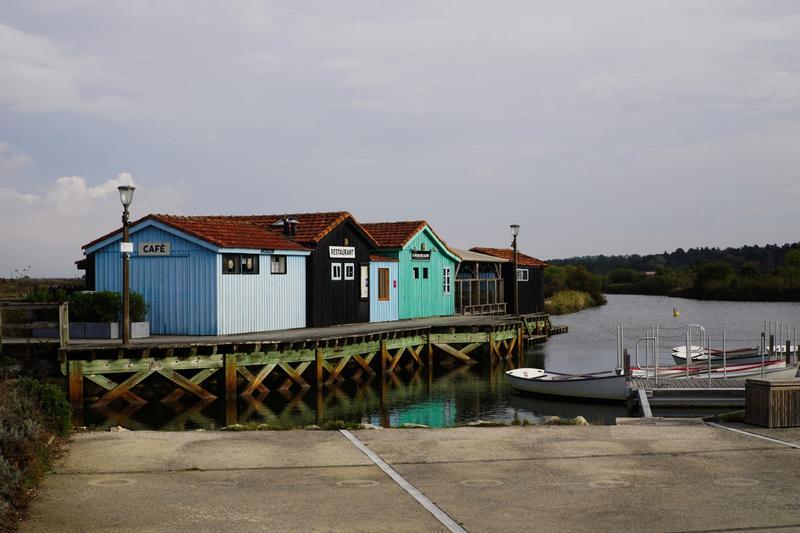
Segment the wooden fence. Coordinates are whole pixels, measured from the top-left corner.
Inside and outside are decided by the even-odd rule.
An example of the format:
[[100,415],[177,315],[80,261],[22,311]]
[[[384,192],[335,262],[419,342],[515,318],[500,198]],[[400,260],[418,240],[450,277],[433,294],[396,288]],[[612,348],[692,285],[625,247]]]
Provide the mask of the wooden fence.
[[[69,342],[69,318],[68,303],[34,303],[14,301],[2,301],[0,305],[0,354],[3,344],[18,343],[49,342],[58,342],[60,347],[66,346]],[[58,313],[58,322],[46,321],[36,321],[36,311],[51,311],[56,309]],[[35,336],[36,332],[44,335],[40,338]]]

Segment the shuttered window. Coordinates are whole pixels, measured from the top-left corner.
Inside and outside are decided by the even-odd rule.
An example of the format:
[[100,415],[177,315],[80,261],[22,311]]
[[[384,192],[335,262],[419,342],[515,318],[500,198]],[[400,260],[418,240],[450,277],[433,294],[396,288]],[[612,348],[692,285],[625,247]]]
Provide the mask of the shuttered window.
[[451,294],[451,268],[447,267],[443,267],[443,293],[447,295]]
[[378,300],[381,301],[388,301],[390,298],[390,283],[389,268],[378,268],[378,279],[379,283]]
[[360,295],[362,299],[369,299],[369,267],[362,265],[360,268]]

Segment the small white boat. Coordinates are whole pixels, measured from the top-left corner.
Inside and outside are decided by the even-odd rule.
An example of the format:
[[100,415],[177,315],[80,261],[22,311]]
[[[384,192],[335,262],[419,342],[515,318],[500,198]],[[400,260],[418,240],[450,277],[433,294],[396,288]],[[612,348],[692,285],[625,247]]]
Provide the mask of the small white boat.
[[[712,378],[758,377],[761,373],[761,362],[741,364],[727,364],[724,371],[721,366],[712,366],[711,373]],[[785,361],[773,359],[764,361],[764,374],[776,378],[792,378],[798,369],[797,365],[791,365],[787,367]],[[674,366],[672,367],[660,367],[657,374],[662,378],[686,378],[686,366]],[[702,379],[708,377],[708,367],[701,365],[696,365],[689,368],[689,379],[696,378]],[[652,377],[653,369],[646,370],[635,366],[630,369],[632,377],[637,378]]]
[[[733,364],[761,363],[761,358],[758,347],[752,348],[739,348],[730,350],[726,350],[724,359]],[[712,364],[722,364],[723,360],[723,351],[716,349],[707,350],[699,346],[690,346],[691,360],[695,362],[707,361],[710,353]],[[672,349],[672,356],[675,362],[680,365],[686,363],[686,346],[677,346]]]
[[515,389],[526,392],[545,395],[586,399],[623,401],[627,399],[629,392],[626,376],[615,371],[610,371],[585,374],[566,374],[547,371],[535,368],[520,368],[506,372],[506,378]]

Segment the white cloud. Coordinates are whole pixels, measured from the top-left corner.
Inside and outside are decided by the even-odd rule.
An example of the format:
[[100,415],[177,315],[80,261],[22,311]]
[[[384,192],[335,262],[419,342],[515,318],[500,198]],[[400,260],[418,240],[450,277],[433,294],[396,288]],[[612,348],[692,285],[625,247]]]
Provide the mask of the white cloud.
[[32,164],[32,160],[28,155],[21,152],[7,142],[0,141],[0,178],[19,175],[24,170],[28,168]]
[[0,105],[21,113],[67,112],[112,119],[130,118],[142,111],[124,92],[124,82],[116,78],[103,60],[96,56],[74,55],[45,37],[23,31],[0,22]]
[[[82,257],[81,245],[118,227],[122,210],[117,191],[119,185],[133,185],[134,181],[130,173],[122,172],[115,178],[96,185],[89,184],[85,178],[78,176],[62,176],[42,190],[22,192],[16,188],[0,185],[0,208],[6,229],[0,233],[0,277],[6,277],[22,265],[32,265],[30,276],[71,276],[80,274],[71,262]],[[133,219],[150,212],[163,212],[180,213],[185,192],[181,186],[138,187],[132,208]]]

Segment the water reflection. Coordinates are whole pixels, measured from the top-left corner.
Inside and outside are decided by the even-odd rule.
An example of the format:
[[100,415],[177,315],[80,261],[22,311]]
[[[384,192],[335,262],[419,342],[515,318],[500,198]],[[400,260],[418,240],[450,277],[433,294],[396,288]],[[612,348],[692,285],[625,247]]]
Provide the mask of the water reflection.
[[[105,428],[117,425],[132,429],[190,430],[197,429],[215,429],[235,423],[267,424],[274,427],[303,427],[337,421],[352,423],[368,423],[385,427],[397,427],[407,423],[422,424],[432,427],[448,427],[480,420],[511,421],[515,416],[535,421],[542,415],[559,413],[536,404],[526,404],[527,399],[518,399],[505,382],[504,371],[514,366],[511,362],[501,361],[489,362],[487,357],[480,364],[466,365],[459,363],[438,365],[432,369],[427,367],[405,368],[396,373],[371,376],[365,373],[355,380],[349,380],[321,389],[279,388],[255,397],[237,398],[229,403],[222,398],[193,402],[190,394],[167,402],[151,401],[147,404],[120,408],[86,409],[87,425]],[[543,357],[541,348],[532,348],[527,355],[527,365],[542,365]],[[614,421],[609,416],[603,422]]]
[[[405,368],[384,377],[356,371],[356,377],[320,391],[314,388],[282,387],[282,383],[269,384],[269,392],[250,399],[237,398],[225,402],[222,392],[215,392],[221,399],[193,403],[192,395],[176,396],[165,405],[156,399],[143,406],[100,410],[86,409],[86,424],[104,427],[119,425],[132,429],[194,430],[199,428],[214,429],[236,422],[249,422],[298,427],[340,420],[353,423],[367,422],[386,427],[414,423],[444,428],[483,419],[509,422],[516,417],[535,421],[546,415],[566,417],[583,416],[594,423],[609,424],[617,417],[628,416],[625,406],[586,404],[519,396],[505,382],[503,372],[512,366],[510,362],[501,361],[490,364],[485,356],[476,354],[481,363],[470,366],[446,359],[434,368]],[[800,325],[800,305],[793,303],[701,302],[660,297],[610,295],[606,306],[555,318],[554,323],[569,325],[570,333],[551,338],[546,344],[532,347],[525,353],[525,366],[570,372],[587,372],[610,369],[615,363],[616,325],[621,322],[626,328],[626,339],[636,339],[654,323],[677,328],[687,321],[704,324],[714,340],[724,329],[730,338],[752,343],[759,335],[765,319]],[[681,320],[673,319],[671,312],[675,306],[681,309]],[[671,347],[665,336],[664,347]]]

